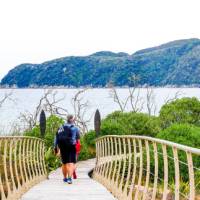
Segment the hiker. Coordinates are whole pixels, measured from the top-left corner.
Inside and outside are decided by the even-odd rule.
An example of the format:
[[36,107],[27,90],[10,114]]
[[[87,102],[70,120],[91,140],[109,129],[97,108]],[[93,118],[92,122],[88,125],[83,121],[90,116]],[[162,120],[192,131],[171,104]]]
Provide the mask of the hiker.
[[[76,158],[78,161],[78,157],[79,155],[81,150],[81,146],[80,139],[78,139],[76,143]],[[77,179],[76,169],[76,165],[73,173],[73,179]]]
[[72,115],[68,115],[67,118],[67,123],[66,123],[59,128],[56,134],[55,140],[54,143],[54,149],[56,154],[58,153],[58,149],[59,149],[61,157],[62,164],[63,180],[63,181],[69,183],[67,184],[72,184],[72,176],[74,172],[75,174],[75,164],[77,160],[77,158],[76,147],[78,143],[80,147],[80,134],[79,130],[74,124],[74,116]]

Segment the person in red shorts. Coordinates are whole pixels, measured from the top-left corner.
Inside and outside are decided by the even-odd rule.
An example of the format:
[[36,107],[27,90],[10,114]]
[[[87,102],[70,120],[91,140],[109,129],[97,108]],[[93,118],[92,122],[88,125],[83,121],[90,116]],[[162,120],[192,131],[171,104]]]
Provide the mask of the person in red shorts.
[[[80,153],[81,149],[81,145],[80,140],[77,140],[76,145],[76,158],[78,161],[78,156]],[[77,179],[76,168],[73,173],[73,178],[76,179]]]

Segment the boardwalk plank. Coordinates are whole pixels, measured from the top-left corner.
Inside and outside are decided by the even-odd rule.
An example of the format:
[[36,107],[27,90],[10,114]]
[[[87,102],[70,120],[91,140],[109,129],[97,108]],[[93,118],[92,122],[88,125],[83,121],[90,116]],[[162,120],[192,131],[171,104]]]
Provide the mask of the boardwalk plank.
[[68,184],[63,182],[62,179],[61,169],[58,169],[50,174],[49,179],[42,182],[38,184],[32,188],[25,194],[22,196],[21,200],[103,200],[115,200],[115,199],[109,191],[104,187],[100,184],[94,180],[88,177],[88,173],[93,167],[94,169],[95,161],[96,160],[92,159],[91,160],[83,161],[78,163],[77,166],[78,166],[77,170],[78,178],[77,180],[73,180],[73,184],[71,185]]

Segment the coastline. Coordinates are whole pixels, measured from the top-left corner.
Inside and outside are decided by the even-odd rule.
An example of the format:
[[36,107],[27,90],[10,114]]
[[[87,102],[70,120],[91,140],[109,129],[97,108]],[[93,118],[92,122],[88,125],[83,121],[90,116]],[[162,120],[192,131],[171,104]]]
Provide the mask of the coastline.
[[200,85],[175,85],[157,86],[152,86],[145,85],[141,86],[132,87],[126,86],[115,86],[111,87],[107,86],[105,87],[101,87],[83,86],[78,87],[70,86],[46,86],[28,87],[19,87],[13,86],[15,87],[0,86],[0,90],[3,89],[13,90],[18,89],[22,90],[33,89],[59,89],[57,90],[62,89],[112,89],[110,88],[123,89],[133,88],[142,89],[148,88],[157,89],[165,89],[163,88],[172,89],[179,89],[186,88],[184,89],[200,88]]

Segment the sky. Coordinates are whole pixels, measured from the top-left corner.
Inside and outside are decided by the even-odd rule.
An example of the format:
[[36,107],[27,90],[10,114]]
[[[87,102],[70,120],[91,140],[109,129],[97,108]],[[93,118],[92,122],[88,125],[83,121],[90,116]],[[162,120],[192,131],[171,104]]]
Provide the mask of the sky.
[[74,55],[87,55],[98,51],[107,50],[117,52],[126,52],[131,54],[138,50],[179,39],[196,38],[200,38],[200,25],[199,27],[200,14],[199,10],[200,6],[200,0],[0,0],[0,79],[11,69],[17,65],[23,63],[39,63],[56,58]]

